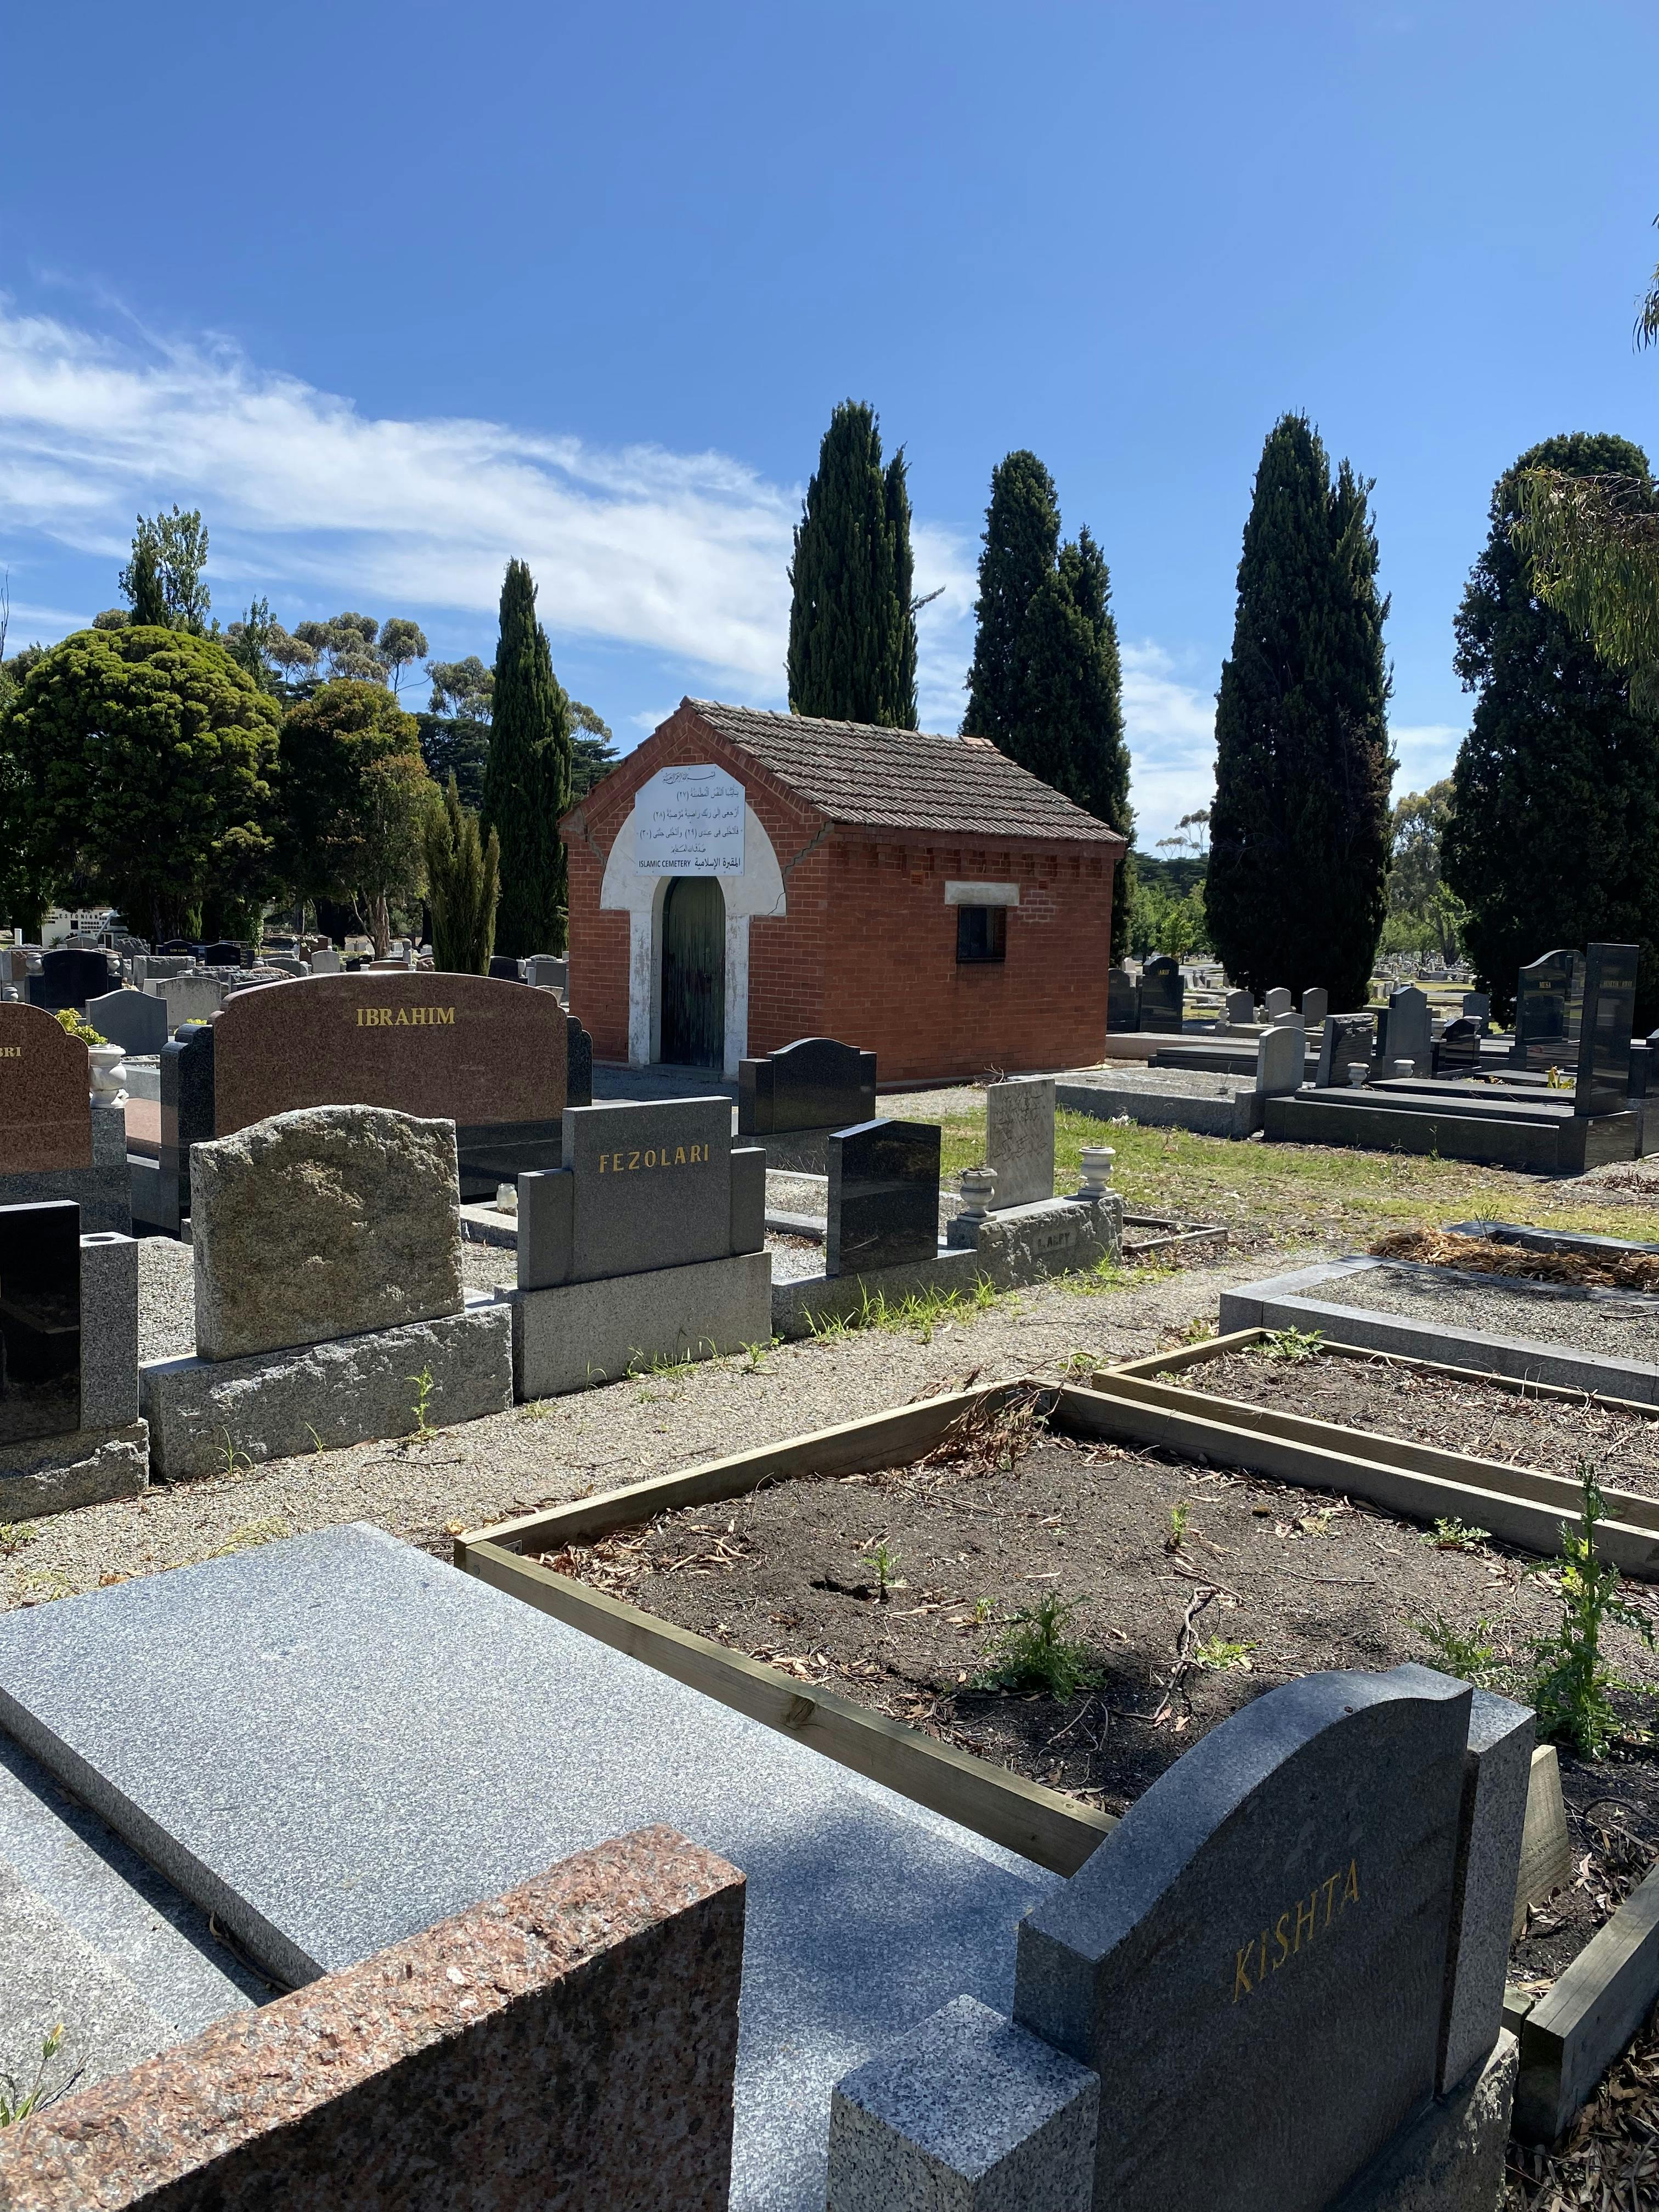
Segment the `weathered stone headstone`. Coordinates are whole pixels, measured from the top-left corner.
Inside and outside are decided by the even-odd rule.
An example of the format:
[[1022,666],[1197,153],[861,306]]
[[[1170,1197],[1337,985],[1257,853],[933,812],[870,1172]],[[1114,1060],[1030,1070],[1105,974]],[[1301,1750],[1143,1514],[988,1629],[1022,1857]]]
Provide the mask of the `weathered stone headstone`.
[[0,1446],[77,1431],[81,1425],[80,1209],[74,1202],[0,1206]]
[[454,1131],[447,1121],[425,1121],[380,1109],[349,1105],[290,1112],[196,1147],[190,1163],[197,1338],[199,1356],[216,1360],[336,1340],[460,1312],[464,1301]]
[[1475,1074],[1480,1065],[1480,1024],[1469,1017],[1462,1017],[1449,1024],[1443,1035],[1433,1046],[1433,1073],[1437,1075],[1459,1077]]
[[18,1003],[0,1004],[0,1175],[10,1176],[93,1166],[89,1103],[89,1070],[87,1048],[72,1036],[45,1010]]
[[1108,971],[1108,1032],[1133,1032],[1139,1027],[1139,987],[1124,968],[1115,966]]
[[447,1119],[455,1122],[463,1197],[484,1196],[525,1170],[557,1166],[569,1047],[565,1012],[551,994],[513,989],[501,981],[472,975],[363,970],[355,974],[285,981],[237,994],[227,1002],[215,1026],[213,1134],[225,1135],[277,1114],[323,1104],[379,1105],[422,1119]]
[[1634,945],[1592,944],[1588,947],[1574,1103],[1576,1115],[1622,1112],[1627,1103],[1630,1052],[1633,1029],[1638,953]]
[[1054,1196],[1055,1085],[1054,1078],[1028,1077],[1006,1079],[987,1086],[986,1165],[997,1174],[994,1206],[998,1210],[1050,1200]]
[[1225,1020],[1230,1026],[1241,1027],[1252,1026],[1255,1022],[1256,1009],[1253,992],[1239,988],[1228,994],[1224,1001]]
[[1347,1088],[1350,1067],[1369,1068],[1372,1059],[1376,1039],[1374,1024],[1370,1014],[1328,1015],[1322,1031],[1316,1083],[1320,1088]]
[[1301,1009],[1304,1027],[1310,1030],[1317,1030],[1328,1016],[1328,991],[1323,987],[1311,987],[1303,992]]
[[1267,991],[1263,1000],[1264,1013],[1269,1023],[1291,1012],[1294,1006],[1293,994],[1285,987],[1274,987]]
[[1139,1028],[1146,1032],[1181,1034],[1183,1022],[1184,984],[1178,962],[1170,956],[1162,955],[1145,963],[1139,988]]
[[164,1003],[169,1030],[175,1030],[187,1022],[206,1021],[218,1013],[225,1002],[226,987],[221,979],[198,969],[159,977],[147,975],[142,988]]
[[741,1134],[762,1136],[787,1132],[843,1127],[874,1119],[877,1055],[826,1037],[798,1040],[763,1058],[739,1062],[738,1130]]
[[568,988],[568,963],[567,959],[550,955],[529,956],[526,964],[526,981],[533,987],[556,989],[562,993]]
[[1516,1040],[1512,1055],[1514,1064],[1538,1073],[1576,1060],[1582,1008],[1583,963],[1576,949],[1559,948],[1520,969],[1517,982]]
[[85,1018],[110,1042],[119,1045],[125,1054],[145,1057],[159,1054],[169,1035],[166,1002],[141,990],[125,988],[88,1000]]
[[1466,1685],[1409,1665],[1382,1674],[1311,1674],[1265,1694],[1199,1742],[1146,1792],[1075,1877],[1026,1917],[1018,1932],[1014,2019],[1101,2077],[1095,2202],[1116,2212],[1166,2212],[1169,2207],[1262,2205],[1279,2212],[1323,2212],[1363,2166],[1436,2097],[1473,1694]]
[[1380,1066],[1391,1072],[1395,1061],[1410,1060],[1413,1073],[1428,1075],[1431,1060],[1432,1024],[1431,1006],[1425,994],[1413,985],[1391,992],[1379,1029],[1376,1056]]
[[1259,1039],[1255,1088],[1257,1094],[1267,1096],[1284,1095],[1297,1091],[1304,1079],[1305,1062],[1305,1033],[1299,1025],[1284,1025],[1269,1030]]
[[828,1210],[825,1273],[829,1276],[935,1259],[939,1251],[938,1216],[942,1131],[939,1126],[878,1119],[835,1133],[828,1145]]
[[88,997],[105,995],[112,982],[109,961],[102,951],[66,948],[43,954],[39,975],[28,978],[28,1002],[49,1012],[68,1009],[83,1010]]

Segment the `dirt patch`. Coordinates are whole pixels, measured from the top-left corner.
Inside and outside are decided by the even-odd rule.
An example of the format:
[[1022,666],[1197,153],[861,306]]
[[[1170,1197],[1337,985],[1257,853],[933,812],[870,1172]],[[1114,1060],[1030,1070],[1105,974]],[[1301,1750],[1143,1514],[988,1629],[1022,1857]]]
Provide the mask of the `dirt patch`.
[[1496,1239],[1475,1238],[1430,1229],[1415,1228],[1392,1231],[1376,1239],[1369,1249],[1375,1256],[1479,1273],[1596,1288],[1617,1288],[1646,1291],[1659,1290],[1659,1255],[1627,1252],[1542,1251]]
[[1549,1398],[1394,1361],[1316,1352],[1304,1357],[1277,1356],[1270,1343],[1216,1357],[1155,1380],[1467,1455],[1574,1476],[1581,1462],[1594,1464],[1603,1485],[1659,1498],[1659,1413],[1626,1413],[1584,1397]]
[[1568,2212],[1568,2208],[1593,2207],[1602,2212],[1629,2212],[1659,2203],[1659,2020],[1653,2020],[1638,2036],[1567,2131],[1560,2144],[1552,2148],[1528,2147],[1511,2140],[1507,2148],[1506,2187],[1501,2212]]

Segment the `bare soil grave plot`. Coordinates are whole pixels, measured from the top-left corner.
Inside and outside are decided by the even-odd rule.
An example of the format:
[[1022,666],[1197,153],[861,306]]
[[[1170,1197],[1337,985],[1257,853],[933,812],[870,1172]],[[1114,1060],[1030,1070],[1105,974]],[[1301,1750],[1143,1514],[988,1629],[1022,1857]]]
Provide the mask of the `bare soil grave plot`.
[[[1150,1451],[1048,1433],[1027,1401],[910,1466],[863,1475],[791,1477],[722,1504],[685,1508],[597,1540],[540,1554],[542,1565],[811,1684],[826,1686],[994,1763],[1110,1812],[1121,1812],[1207,1729],[1266,1689],[1310,1670],[1446,1662],[1446,1633],[1491,1645],[1495,1663],[1519,1667],[1559,1616],[1554,1590],[1530,1559],[1488,1542],[1448,1548],[1419,1527],[1370,1507]],[[1639,1741],[1644,1701],[1626,1699],[1632,1738],[1603,1762],[1560,1761],[1576,1852],[1574,1884],[1532,1915],[1511,1962],[1516,1981],[1535,1988],[1565,1966],[1659,1857],[1659,1769]],[[1013,1662],[1041,1634],[1043,1607],[1062,1608],[1056,1632],[1079,1680],[1041,1688]],[[1607,1645],[1614,1663],[1639,1680],[1659,1669],[1634,1633],[1614,1630]]]

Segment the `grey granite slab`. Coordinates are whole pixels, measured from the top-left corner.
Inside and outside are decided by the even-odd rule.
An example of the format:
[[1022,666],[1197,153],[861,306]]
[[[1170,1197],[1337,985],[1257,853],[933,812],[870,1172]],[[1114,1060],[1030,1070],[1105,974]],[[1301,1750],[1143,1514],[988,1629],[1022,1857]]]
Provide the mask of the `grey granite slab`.
[[817,2212],[823,2199],[830,2091],[846,2071],[961,1993],[1008,2009],[1017,1922],[1057,1879],[811,1751],[374,1529],[360,1526],[322,1532],[0,1618],[0,1722],[272,1970],[297,1983],[356,1959],[592,1844],[653,1820],[666,1821],[743,1869],[749,1887],[733,2212]]

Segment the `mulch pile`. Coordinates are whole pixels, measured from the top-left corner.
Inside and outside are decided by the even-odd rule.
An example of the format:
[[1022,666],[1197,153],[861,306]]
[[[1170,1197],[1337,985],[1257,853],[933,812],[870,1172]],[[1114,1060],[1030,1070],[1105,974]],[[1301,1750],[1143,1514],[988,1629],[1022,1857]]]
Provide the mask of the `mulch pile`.
[[1659,1291],[1659,1255],[1616,1252],[1597,1253],[1538,1251],[1519,1245],[1424,1229],[1390,1231],[1369,1247],[1374,1256],[1474,1273],[1588,1287]]

